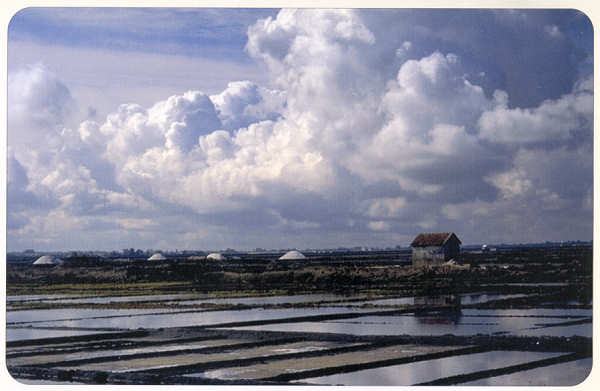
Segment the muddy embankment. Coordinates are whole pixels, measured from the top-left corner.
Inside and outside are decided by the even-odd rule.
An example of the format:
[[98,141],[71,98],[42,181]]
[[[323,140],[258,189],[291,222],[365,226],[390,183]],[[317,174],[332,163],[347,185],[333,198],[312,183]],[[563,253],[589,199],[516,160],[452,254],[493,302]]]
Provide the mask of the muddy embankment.
[[84,263],[75,260],[51,267],[35,267],[28,263],[7,263],[7,295],[22,294],[53,293],[109,295],[152,294],[174,292],[242,292],[259,294],[272,292],[287,293],[312,292],[351,292],[356,291],[419,295],[472,292],[488,284],[498,285],[493,289],[506,293],[530,292],[544,288],[533,286],[514,286],[501,284],[528,283],[573,283],[568,297],[591,299],[592,247],[581,246],[564,248],[520,248],[493,253],[462,253],[460,261],[471,266],[467,271],[444,268],[414,268],[407,264],[407,260],[390,258],[368,259],[347,257],[342,260],[312,259],[300,261],[278,261],[269,259],[236,260],[215,262],[180,259],[153,262],[147,261],[117,262],[109,260]]

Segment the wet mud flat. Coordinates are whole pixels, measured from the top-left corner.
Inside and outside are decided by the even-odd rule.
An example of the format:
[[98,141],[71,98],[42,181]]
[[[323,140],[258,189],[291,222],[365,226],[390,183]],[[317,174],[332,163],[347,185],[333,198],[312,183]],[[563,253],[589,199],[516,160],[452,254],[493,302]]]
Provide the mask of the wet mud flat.
[[[465,254],[472,265],[471,270],[415,269],[388,258],[381,262],[342,259],[332,264],[330,260],[306,261],[306,265],[280,264],[265,260],[239,261],[235,264],[195,266],[196,274],[182,273],[192,267],[192,263],[175,261],[118,266],[115,272],[153,276],[160,271],[178,281],[143,280],[135,283],[110,283],[96,279],[110,274],[110,264],[100,265],[88,272],[78,269],[77,274],[91,279],[87,284],[64,280],[77,265],[36,271],[21,265],[9,272],[7,319],[6,362],[10,373],[19,381],[35,384],[129,384],[332,385],[575,385],[584,379],[591,369],[592,353],[591,251],[578,249],[521,250],[494,254]],[[214,280],[211,286],[202,285],[204,271]],[[330,282],[330,289],[314,289]],[[552,265],[541,265],[551,259]]]

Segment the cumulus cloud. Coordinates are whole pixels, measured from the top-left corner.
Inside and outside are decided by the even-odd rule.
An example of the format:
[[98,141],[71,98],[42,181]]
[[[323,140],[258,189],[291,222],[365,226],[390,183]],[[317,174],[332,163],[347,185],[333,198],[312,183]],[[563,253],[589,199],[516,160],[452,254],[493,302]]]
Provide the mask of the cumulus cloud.
[[[12,81],[9,105],[11,133],[26,125],[30,140],[13,138],[14,152],[9,161],[9,209],[13,210],[10,235],[39,235],[40,240],[56,241],[56,233],[44,235],[51,218],[61,222],[63,235],[72,227],[94,223],[104,228],[89,237],[114,237],[126,229],[125,239],[148,243],[163,240],[195,248],[193,240],[233,244],[237,235],[246,246],[298,246],[297,240],[308,246],[339,242],[340,238],[367,238],[374,241],[409,240],[416,230],[454,230],[469,242],[495,236],[491,226],[504,233],[519,225],[531,241],[553,232],[569,233],[558,224],[574,224],[576,233],[587,233],[591,222],[588,206],[591,192],[593,94],[591,77],[582,79],[567,93],[530,107],[511,107],[511,93],[500,89],[490,93],[472,77],[461,55],[437,49],[412,57],[421,51],[418,36],[385,34],[371,13],[358,10],[283,10],[274,18],[260,20],[248,29],[247,50],[255,59],[265,62],[271,80],[268,88],[249,81],[231,81],[222,92],[210,96],[196,89],[173,95],[147,107],[125,102],[105,118],[91,118],[75,126],[68,125],[69,90],[47,70],[32,68],[18,72],[11,80],[23,80],[58,100],[42,99]],[[42,213],[19,212],[17,199],[43,195],[50,200]],[[51,132],[53,142],[30,150],[28,144],[37,132]],[[42,113],[36,123],[28,123],[24,112]],[[521,215],[536,221],[531,225],[519,220]]]
[[265,120],[274,120],[278,118],[285,105],[285,94],[283,91],[273,90],[258,86],[255,83],[248,81],[229,82],[227,88],[219,94],[210,97],[223,124],[223,128],[229,130],[233,130],[245,127],[253,123]]
[[366,214],[370,217],[374,218],[397,217],[399,216],[406,205],[406,199],[403,197],[398,197],[394,198],[382,198],[371,200],[366,201],[367,206],[366,209]]
[[519,108],[509,109],[507,105],[507,97],[501,93],[497,93],[496,105],[493,109],[482,114],[479,123],[482,138],[490,141],[508,144],[520,144],[542,142],[552,140],[565,140],[575,135],[577,131],[582,129],[586,130],[590,128],[593,121],[593,90],[589,89],[591,77],[577,84],[573,92],[563,96],[559,99],[543,101],[538,107],[523,109]]
[[62,123],[69,111],[73,102],[71,95],[67,87],[48,69],[42,64],[30,65],[27,69],[20,70],[8,76],[8,97],[11,102],[9,114],[18,118],[15,119],[21,121],[28,120],[42,126],[50,126]]
[[409,41],[404,41],[401,46],[397,49],[396,50],[396,57],[400,57],[398,58],[404,57],[411,48],[412,47],[412,43]]
[[387,231],[390,229],[390,225],[388,222],[382,221],[372,221],[368,223],[369,230],[370,229],[374,231]]
[[11,230],[22,228],[30,221],[31,214],[47,208],[55,206],[55,201],[47,194],[36,194],[29,188],[30,182],[26,170],[23,166],[16,158],[12,150],[9,150],[8,156],[7,167],[8,176],[7,179],[7,204],[11,206],[7,211],[7,228]]

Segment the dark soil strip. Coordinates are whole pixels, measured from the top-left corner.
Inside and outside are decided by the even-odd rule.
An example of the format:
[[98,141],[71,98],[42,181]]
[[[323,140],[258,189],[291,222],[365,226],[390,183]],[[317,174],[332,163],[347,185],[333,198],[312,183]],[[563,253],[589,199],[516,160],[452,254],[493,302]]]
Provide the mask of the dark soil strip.
[[[70,299],[53,299],[49,300],[39,299],[32,299],[33,305],[26,300],[21,302],[11,303],[12,308],[8,308],[7,311],[33,310],[36,309],[69,309],[73,308],[94,309],[141,309],[164,308],[183,309],[187,308],[192,309],[212,309],[217,307],[220,309],[232,307],[231,309],[274,308],[291,308],[318,307],[324,305],[337,304],[341,305],[347,303],[386,299],[403,298],[408,296],[402,295],[376,296],[372,297],[367,296],[347,299],[343,298],[337,299],[312,301],[272,303],[266,304],[220,303],[215,301],[224,300],[230,300],[252,298],[267,298],[278,296],[288,296],[293,297],[296,295],[261,295],[257,296],[234,296],[199,298],[149,299],[125,301],[109,301],[104,303],[82,302],[71,303],[67,302],[63,303],[59,302],[57,303],[48,301],[72,300]],[[200,303],[192,304],[178,304],[187,301],[201,301]],[[94,295],[88,298],[96,298]]]
[[443,378],[428,382],[421,383],[415,385],[431,385],[440,386],[453,385],[491,377],[499,376],[550,365],[591,357],[592,356],[580,353],[572,353],[556,357],[529,362],[524,364],[520,364],[496,369],[486,370],[460,375]]
[[17,329],[40,330],[60,330],[83,331],[113,331],[111,332],[120,331],[127,331],[130,329],[120,328],[115,328],[103,327],[97,328],[79,327],[57,326],[41,326],[21,325],[16,326],[11,326],[6,328],[11,329]]
[[548,318],[553,319],[551,318],[560,319],[576,319],[587,318],[587,315],[510,315],[484,314],[471,314],[467,315],[462,315],[462,317],[476,317],[507,318]]
[[125,373],[111,373],[103,371],[67,370],[63,370],[51,368],[27,367],[18,367],[8,366],[8,370],[11,375],[17,379],[30,379],[52,381],[74,382],[90,384],[113,384],[136,385],[195,385],[275,385],[284,385],[284,383],[265,382],[257,380],[228,380],[178,377],[166,378],[164,376],[140,373],[133,374]]
[[218,329],[214,330],[206,329],[206,333],[214,332],[227,333],[230,338],[260,339],[271,338],[280,338],[292,336],[302,337],[306,340],[326,341],[380,343],[446,346],[458,346],[481,345],[492,346],[497,350],[541,351],[548,352],[591,352],[592,346],[592,338],[575,336],[571,337],[527,336],[516,336],[510,335],[502,336],[481,334],[470,336],[457,336],[453,335],[427,336],[402,335],[398,336],[372,335],[359,336],[350,334],[342,334],[311,332],[260,331],[254,330],[224,330]]
[[[479,303],[469,304],[464,306],[465,308],[488,309],[500,309],[509,308],[520,309],[537,308],[560,309],[564,308],[583,309],[591,309],[592,306],[584,304],[572,304],[560,303],[560,300],[564,298],[563,296],[555,294],[546,294],[544,295],[530,295],[522,297],[492,300]],[[553,301],[557,301],[557,303],[552,303]]]
[[213,309],[205,311],[199,310],[187,310],[177,311],[155,312],[142,313],[136,314],[114,315],[109,315],[89,317],[71,318],[54,319],[46,320],[25,321],[13,322],[7,322],[7,326],[25,324],[44,323],[66,321],[72,321],[92,319],[99,319],[118,318],[131,317],[153,315],[167,315],[185,313],[200,312],[215,311],[219,311],[222,309]]
[[[304,317],[297,317],[273,320],[265,320],[241,322],[233,322],[220,324],[201,326],[204,327],[231,327],[277,323],[281,321],[291,322],[302,321],[303,319],[312,320],[320,320],[344,318],[349,318],[370,315],[391,315],[419,311],[426,312],[446,309],[449,307],[433,307],[425,310],[421,307],[386,311],[378,311],[358,313],[350,313],[306,316]],[[97,316],[93,317],[71,318],[44,320],[29,321],[11,322],[7,322],[7,326],[26,324],[43,323],[65,321],[71,321],[93,319],[117,318],[156,315],[170,315],[174,314],[217,311],[222,311],[225,309],[213,308],[215,309],[174,311],[134,314]],[[240,310],[253,309],[246,306],[236,308],[230,308],[226,310]]]
[[287,382],[294,380],[325,376],[334,374],[352,372],[362,370],[394,365],[402,364],[454,356],[486,352],[493,349],[487,346],[476,346],[472,347],[462,348],[448,351],[397,358],[383,360],[364,363],[338,366],[315,369],[291,373],[284,373],[273,377],[260,379],[264,381]]
[[7,353],[5,357],[10,358],[33,356],[40,355],[57,355],[88,351],[125,349],[140,348],[154,346],[191,343],[217,339],[227,339],[226,335],[213,335],[211,336],[204,336],[189,338],[175,339],[155,341],[140,341],[122,340],[102,342],[95,342],[78,345],[74,347],[46,347],[33,351],[29,350],[27,351]]
[[592,318],[587,318],[585,319],[577,320],[564,322],[554,323],[549,323],[535,324],[535,326],[540,326],[536,328],[539,328],[558,327],[583,324],[590,323],[592,323]]
[[292,353],[288,353],[266,356],[262,356],[243,359],[233,359],[194,364],[152,369],[135,371],[128,372],[131,373],[140,373],[163,374],[167,376],[198,372],[213,369],[228,367],[239,367],[252,365],[260,363],[290,359],[295,359],[324,356],[352,352],[360,352],[387,346],[396,345],[397,343],[393,341],[383,341],[370,344],[365,344],[353,346],[344,346],[335,348]]
[[53,362],[35,365],[31,366],[42,367],[69,367],[97,363],[123,361],[137,359],[183,355],[187,354],[202,353],[208,354],[215,353],[273,345],[292,343],[302,341],[302,339],[296,337],[265,341],[253,342],[247,342],[229,345],[213,346],[191,349],[184,349],[164,351],[137,353],[131,354],[88,358]]
[[123,338],[145,337],[150,333],[145,330],[136,330],[138,331],[133,331],[114,333],[95,334],[76,336],[58,337],[35,339],[26,340],[8,341],[5,343],[7,348],[15,347],[30,346],[67,343],[85,341],[89,341],[90,339],[101,340]]
[[[252,321],[232,322],[202,326],[199,327],[208,328],[239,327],[286,323],[309,322],[314,322],[328,320],[357,318],[367,316],[378,316],[397,315],[415,312],[421,312],[421,310],[413,308],[384,311],[375,311],[352,313],[326,314],[320,315],[301,316],[286,318],[258,320]],[[437,308],[428,309],[426,312],[444,309],[448,307],[435,307]]]

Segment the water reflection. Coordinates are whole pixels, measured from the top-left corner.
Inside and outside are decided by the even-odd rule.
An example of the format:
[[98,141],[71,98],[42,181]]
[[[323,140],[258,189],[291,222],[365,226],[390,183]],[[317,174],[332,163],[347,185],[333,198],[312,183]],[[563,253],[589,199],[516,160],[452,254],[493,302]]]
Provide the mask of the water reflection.
[[592,368],[592,358],[579,360],[528,370],[506,375],[488,378],[461,384],[461,386],[532,386],[536,385],[545,386],[573,386],[578,384],[585,380],[590,373]]
[[211,303],[218,304],[235,304],[254,305],[302,303],[341,300],[349,300],[358,299],[365,296],[354,295],[356,296],[348,296],[332,294],[308,294],[304,295],[286,295],[274,296],[248,297],[212,299],[195,300],[174,302],[172,303],[182,305]]
[[108,327],[115,328],[151,328],[197,326],[205,326],[224,323],[289,318],[294,317],[331,314],[336,313],[373,312],[372,309],[349,308],[348,309],[325,308],[279,309],[260,309],[229,311],[205,311],[178,313],[164,313],[153,315],[146,315],[127,317],[54,321],[36,323],[41,326],[100,328]]
[[103,332],[92,330],[88,331],[82,330],[60,330],[46,329],[24,328],[6,328],[6,341],[24,340],[57,337],[61,337],[83,335],[100,334]]
[[315,322],[306,322],[240,327],[235,329],[279,331],[299,331],[322,332],[361,335],[435,335],[453,334],[457,335],[494,334],[506,334],[536,336],[567,336],[578,335],[588,337],[592,337],[592,323],[578,325],[537,328],[541,318],[545,321],[561,321],[562,319],[545,318],[535,317],[533,312],[524,311],[524,315],[518,316],[511,312],[506,315],[505,311],[487,310],[463,310],[461,311],[446,311],[416,315],[372,316],[366,315],[358,318],[334,320]]
[[551,353],[516,351],[493,351],[489,352],[431,360],[419,362],[365,370],[348,373],[338,374],[301,380],[301,382],[316,384],[366,386],[408,386],[430,381],[445,377],[520,364],[531,361],[554,357],[563,353]]
[[493,300],[499,300],[523,297],[527,296],[527,294],[490,294],[479,292],[456,295],[447,295],[442,299],[438,296],[427,297],[423,296],[391,298],[386,298],[374,300],[369,300],[357,302],[339,303],[344,305],[349,304],[353,304],[358,305],[362,304],[383,305],[411,305],[415,304],[440,305],[447,305],[446,301],[448,296],[454,297],[454,300],[460,300],[460,305],[465,305],[481,303]]
[[170,312],[176,311],[173,309],[125,309],[117,310],[95,309],[70,309],[33,310],[11,311],[7,311],[6,316],[6,320],[7,324],[30,322],[71,319],[88,318],[93,319],[93,318],[113,316],[125,316],[147,314]]
[[415,305],[420,305],[430,307],[451,306],[451,307],[443,310],[437,311],[433,317],[430,313],[425,313],[419,312],[415,313],[415,318],[418,324],[423,325],[456,325],[460,322],[461,316],[461,296],[457,295],[440,295],[436,296],[415,297]]
[[449,306],[460,307],[461,303],[461,296],[457,295],[439,295],[435,296],[414,297],[414,305],[435,306]]

